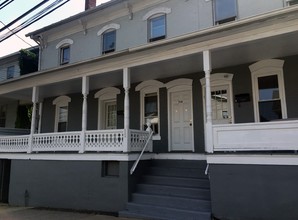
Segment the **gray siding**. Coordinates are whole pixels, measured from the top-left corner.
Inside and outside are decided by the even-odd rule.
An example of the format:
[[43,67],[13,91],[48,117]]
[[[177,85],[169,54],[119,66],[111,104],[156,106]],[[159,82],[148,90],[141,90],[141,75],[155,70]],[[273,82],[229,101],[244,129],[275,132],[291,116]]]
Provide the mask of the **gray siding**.
[[[120,29],[117,30],[116,45],[116,51],[121,51],[126,49],[143,45],[147,43],[148,29],[147,21],[142,20],[143,16],[149,11],[155,8],[162,7],[166,7],[171,8],[171,13],[167,14],[167,38],[171,38],[193,32],[208,28],[213,26],[213,6],[212,1],[199,0],[190,0],[186,1],[174,0],[170,0],[143,10],[139,11],[133,13],[133,18],[130,20],[128,16],[118,18],[109,22],[105,22],[100,25],[87,29],[86,34],[82,30],[69,36],[65,36],[53,41],[47,43],[47,47],[43,49],[41,60],[41,69],[47,69],[59,66],[59,49],[56,49],[56,45],[62,40],[68,38],[72,39],[75,42],[71,45],[70,56],[70,63],[74,63],[80,61],[95,58],[101,56],[101,37],[97,36],[97,32],[106,25],[112,23],[116,23],[120,25]],[[238,19],[242,19],[263,13],[282,8],[284,4],[283,0],[274,0],[270,1],[262,0],[253,0],[249,1],[243,0],[238,0]],[[92,19],[102,20],[105,12],[93,16]],[[78,24],[77,22],[73,22],[74,26]]]
[[219,219],[240,220],[279,220],[281,219],[294,220],[298,219],[298,191],[297,187],[298,183],[298,171],[297,166],[247,165],[217,165],[211,164],[209,168],[212,208],[213,215]]
[[129,171],[128,162],[119,162],[119,177],[102,177],[102,161],[95,162],[81,161],[41,161],[19,160],[12,160],[10,181],[9,202],[12,205],[45,207],[84,210],[90,210],[110,212],[117,212],[124,209],[125,204],[128,200],[128,181]]

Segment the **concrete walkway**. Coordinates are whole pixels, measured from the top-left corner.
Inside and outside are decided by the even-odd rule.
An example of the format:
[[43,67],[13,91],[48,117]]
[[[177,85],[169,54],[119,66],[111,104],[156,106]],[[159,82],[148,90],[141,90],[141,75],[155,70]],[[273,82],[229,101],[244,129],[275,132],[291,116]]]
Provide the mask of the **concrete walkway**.
[[46,209],[42,209],[23,207],[17,207],[9,206],[4,204],[0,204],[0,220],[131,220],[133,219],[121,218],[120,218],[112,216],[102,215],[94,213],[84,213],[65,211],[50,210]]

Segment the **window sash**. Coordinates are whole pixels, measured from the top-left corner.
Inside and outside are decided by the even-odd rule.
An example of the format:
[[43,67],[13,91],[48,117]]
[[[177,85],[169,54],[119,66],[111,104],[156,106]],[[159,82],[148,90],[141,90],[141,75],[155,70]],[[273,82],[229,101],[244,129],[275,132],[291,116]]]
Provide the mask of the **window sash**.
[[14,77],[15,67],[13,66],[9,66],[7,69],[7,79],[10,79]]
[[158,40],[160,39],[164,39],[166,35],[166,16],[164,15],[159,15],[161,16],[151,18],[149,21],[150,29],[150,41]]
[[144,105],[143,114],[143,129],[145,130],[147,129],[147,125],[146,124],[148,120],[150,121],[152,130],[154,135],[158,134],[159,132],[159,121],[158,102],[158,93],[156,92],[154,93],[149,93],[144,95],[143,102],[144,102],[143,107]]
[[62,47],[60,51],[61,55],[60,53],[61,58],[60,56],[60,62],[61,64],[65,64],[69,63],[70,59],[70,47],[68,46],[66,47]]
[[115,101],[111,102],[106,102],[105,105],[105,129],[116,129],[117,127],[117,106]]
[[237,16],[237,4],[236,0],[214,0],[214,4],[215,20],[216,23],[220,23],[222,22],[234,20]]
[[102,49],[103,47],[102,52],[103,54],[111,52],[114,52],[115,51],[116,41],[116,30],[112,30],[114,31],[109,31],[104,33],[103,36]]

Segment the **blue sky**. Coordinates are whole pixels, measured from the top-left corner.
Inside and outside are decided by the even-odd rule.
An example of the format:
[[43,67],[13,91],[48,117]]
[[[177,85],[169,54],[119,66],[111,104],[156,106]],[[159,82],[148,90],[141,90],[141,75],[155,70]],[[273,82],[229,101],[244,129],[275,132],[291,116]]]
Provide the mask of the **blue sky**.
[[[17,37],[13,36],[6,40],[0,43],[0,57],[13,53],[21,49],[31,47],[27,43],[31,44],[32,45],[36,45],[34,41],[30,40],[30,38],[26,37],[25,38],[25,34],[51,24],[58,21],[83,11],[85,6],[85,0],[70,0],[70,1],[52,13],[35,23],[21,31],[17,35],[26,41],[26,43],[21,40]],[[43,1],[41,0],[14,0],[13,2],[4,8],[0,12],[0,22],[4,22],[2,23],[7,24],[33,7]],[[99,4],[109,1],[107,0],[97,0],[97,4]],[[51,0],[44,5],[49,5],[56,0]],[[38,9],[32,13],[31,16],[35,13],[42,9]],[[0,35],[6,33],[6,31],[2,31]],[[30,16],[29,16],[20,21],[23,21]],[[0,27],[4,26],[0,23]],[[16,26],[12,26],[12,28]]]

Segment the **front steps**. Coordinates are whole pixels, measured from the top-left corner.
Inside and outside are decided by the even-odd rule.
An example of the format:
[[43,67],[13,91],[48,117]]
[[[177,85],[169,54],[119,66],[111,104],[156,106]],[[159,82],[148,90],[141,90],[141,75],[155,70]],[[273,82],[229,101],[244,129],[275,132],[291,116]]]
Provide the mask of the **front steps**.
[[137,186],[137,190],[132,196],[132,201],[127,204],[126,210],[119,213],[120,216],[137,218],[142,219],[149,219],[194,220],[211,220],[211,214],[210,189],[208,177],[204,174],[206,166],[206,161],[170,160],[153,160],[152,164],[147,173],[143,175],[141,181]]

